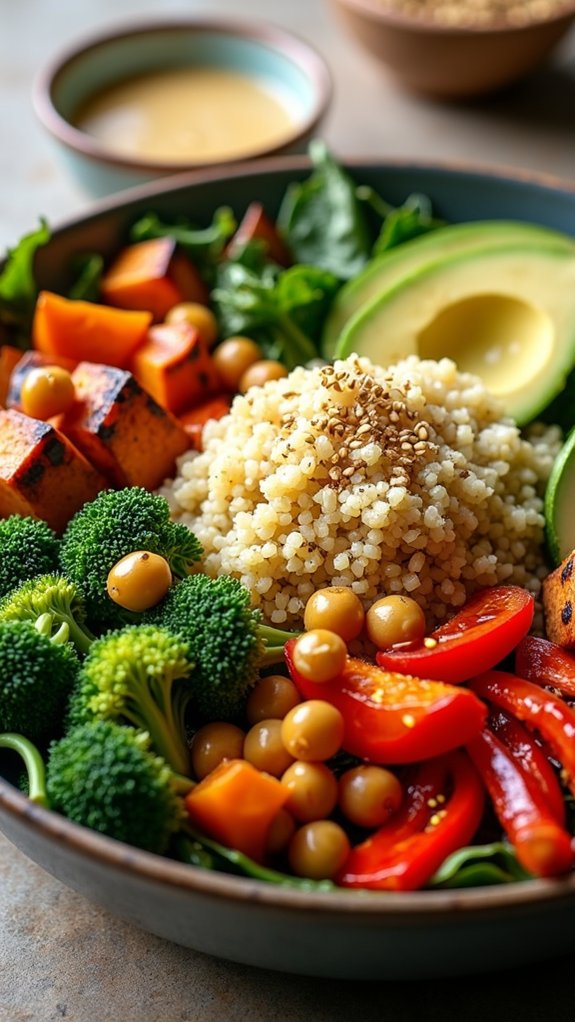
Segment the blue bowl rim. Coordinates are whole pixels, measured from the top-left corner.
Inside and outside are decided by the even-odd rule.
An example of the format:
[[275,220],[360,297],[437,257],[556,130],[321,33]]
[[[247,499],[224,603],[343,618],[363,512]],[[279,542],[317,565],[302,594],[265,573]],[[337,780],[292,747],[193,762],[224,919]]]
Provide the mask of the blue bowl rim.
[[[324,57],[308,42],[294,33],[269,22],[229,18],[167,17],[152,20],[125,22],[104,32],[91,32],[55,55],[39,70],[32,84],[32,104],[36,115],[44,127],[57,141],[68,149],[97,163],[142,173],[175,174],[189,169],[200,170],[213,166],[226,167],[265,156],[280,155],[301,143],[312,135],[327,112],[333,96],[333,78]],[[94,138],[71,124],[59,111],[54,100],[56,86],[73,65],[77,65],[88,54],[119,40],[174,32],[198,34],[206,32],[255,41],[281,53],[305,74],[312,87],[313,103],[307,115],[295,124],[283,141],[274,146],[264,145],[238,157],[217,161],[158,161],[124,157],[102,145]]]

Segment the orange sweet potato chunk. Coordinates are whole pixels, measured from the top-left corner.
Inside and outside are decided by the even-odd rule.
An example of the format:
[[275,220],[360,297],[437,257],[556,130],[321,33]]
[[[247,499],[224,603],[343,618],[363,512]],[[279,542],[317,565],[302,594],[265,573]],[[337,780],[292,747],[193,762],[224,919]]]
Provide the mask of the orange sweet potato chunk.
[[76,362],[87,360],[105,363],[122,368],[126,366],[137,347],[143,342],[152,317],[149,311],[128,311],[81,300],[71,300],[48,291],[41,291],[37,300],[32,329],[33,346],[39,351],[51,357],[60,356]]
[[0,414],[0,518],[15,513],[43,518],[56,532],[61,532],[71,517],[85,502],[93,499],[99,491],[107,486],[106,480],[65,437],[50,423],[34,419],[14,409],[1,409]]
[[183,301],[207,303],[209,297],[207,289],[198,272],[184,253],[178,250],[173,238],[163,237],[138,242],[128,246],[121,251],[103,276],[101,283],[102,298],[107,304],[126,309],[143,309],[151,312],[155,321],[163,320],[173,306]]
[[229,848],[237,850],[260,862],[264,859],[268,833],[272,823],[289,796],[289,791],[279,780],[258,770],[246,760],[226,760],[195,786],[185,798],[186,809],[192,823],[205,834]]
[[79,450],[110,480],[111,484],[118,487],[136,485],[152,489],[158,486],[173,470],[176,458],[190,447],[190,441],[183,427],[142,388],[130,372],[106,365],[82,361],[72,374],[77,400],[75,406],[58,420],[59,427]]
[[190,447],[201,452],[202,446],[202,435],[205,424],[211,419],[218,419],[228,413],[231,407],[232,395],[228,394],[223,394],[209,399],[201,404],[195,406],[183,413],[178,418],[180,423],[187,432],[190,442]]
[[173,324],[160,324],[150,327],[145,342],[137,349],[129,365],[137,380],[162,406],[176,415],[195,404],[199,403],[220,390],[221,386],[213,360],[204,341],[195,327],[185,323]]

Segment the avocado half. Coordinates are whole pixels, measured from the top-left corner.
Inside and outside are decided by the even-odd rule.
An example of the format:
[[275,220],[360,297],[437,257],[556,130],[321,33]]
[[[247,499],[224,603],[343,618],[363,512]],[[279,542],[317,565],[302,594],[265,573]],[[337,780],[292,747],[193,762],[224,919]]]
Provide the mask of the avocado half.
[[345,357],[352,353],[368,356],[374,363],[385,366],[414,353],[426,359],[453,358],[460,370],[480,376],[489,390],[500,398],[507,414],[522,426],[537,416],[561,390],[570,369],[575,365],[575,249],[558,242],[531,244],[523,243],[484,248],[455,254],[422,267],[382,293],[355,316],[341,336],[334,356]]
[[332,359],[337,349],[340,336],[355,315],[373,300],[406,277],[426,265],[444,257],[490,246],[504,246],[515,243],[542,244],[556,243],[564,246],[566,250],[575,251],[575,240],[558,232],[541,226],[515,221],[477,221],[471,223],[451,224],[415,238],[374,258],[361,273],[345,284],[337,294],[325,324],[322,336],[322,354],[328,359]]

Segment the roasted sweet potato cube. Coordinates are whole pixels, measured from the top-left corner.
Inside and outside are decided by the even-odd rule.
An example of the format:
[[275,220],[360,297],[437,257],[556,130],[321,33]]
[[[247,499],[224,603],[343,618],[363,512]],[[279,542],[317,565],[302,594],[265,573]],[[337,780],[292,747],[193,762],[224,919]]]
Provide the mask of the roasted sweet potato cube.
[[57,355],[78,362],[85,359],[96,361],[101,360],[113,366],[125,367],[136,348],[144,339],[153,316],[147,311],[129,311],[87,301],[73,300],[48,291],[41,291],[37,299],[32,328],[33,347],[52,358]]
[[14,513],[42,518],[57,532],[61,532],[73,514],[86,502],[93,499],[100,490],[106,487],[107,482],[66,437],[50,423],[34,419],[14,409],[0,410],[0,516],[5,517]]
[[173,470],[176,458],[191,445],[183,427],[142,388],[130,372],[101,364],[81,362],[72,373],[78,403],[59,419],[59,427],[93,464],[116,486],[140,485],[150,489],[157,487]]
[[103,277],[101,283],[101,293],[105,303],[126,309],[146,310],[152,313],[154,320],[159,321],[164,319],[168,311],[175,305],[183,301],[207,303],[209,296],[206,286],[197,270],[186,255],[178,249],[174,240],[168,237],[161,237],[131,244],[120,252]]
[[547,638],[551,641],[565,648],[575,649],[575,549],[561,562],[559,566],[544,579],[542,591],[544,613]]
[[211,419],[218,419],[229,412],[233,395],[221,394],[191,408],[179,416],[179,421],[188,434],[191,448],[200,451],[202,447],[202,435],[205,424]]
[[271,260],[287,268],[293,261],[286,245],[273,222],[267,215],[261,203],[254,201],[249,204],[244,215],[226,249],[226,255],[232,257],[250,241],[259,240],[264,244],[267,255]]
[[221,386],[213,360],[207,347],[196,328],[186,323],[160,324],[150,327],[146,340],[134,354],[130,367],[139,383],[163,406],[176,415],[195,404],[199,403],[220,390]]

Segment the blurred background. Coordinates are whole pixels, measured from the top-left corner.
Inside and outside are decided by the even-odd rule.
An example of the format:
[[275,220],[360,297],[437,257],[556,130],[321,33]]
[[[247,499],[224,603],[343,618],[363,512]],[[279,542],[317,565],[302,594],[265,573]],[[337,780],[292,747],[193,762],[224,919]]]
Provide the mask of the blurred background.
[[21,234],[35,225],[40,214],[54,224],[86,209],[91,201],[65,174],[32,110],[30,99],[31,84],[38,69],[61,48],[94,29],[108,29],[139,18],[174,14],[224,16],[269,21],[291,30],[314,44],[329,64],[334,82],[334,100],[324,128],[324,136],[337,155],[470,162],[519,168],[575,179],[575,28],[571,28],[545,65],[511,88],[491,96],[454,103],[410,93],[349,34],[330,0],[221,0],[173,0],[165,5],[153,0],[51,0],[0,0],[0,113],[2,129],[0,152],[0,248],[15,242]]

